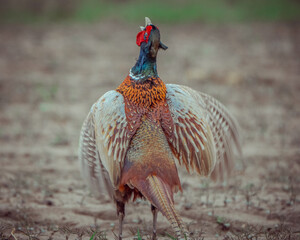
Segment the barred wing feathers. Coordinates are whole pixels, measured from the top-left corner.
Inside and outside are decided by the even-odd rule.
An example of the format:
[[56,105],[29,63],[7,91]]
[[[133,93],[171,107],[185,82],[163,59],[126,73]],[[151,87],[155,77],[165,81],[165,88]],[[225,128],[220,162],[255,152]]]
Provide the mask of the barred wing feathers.
[[109,91],[100,98],[92,107],[82,127],[79,146],[79,159],[84,179],[95,194],[103,193],[107,193],[111,196],[119,181],[122,167],[130,139],[126,131],[127,127],[125,112],[124,98],[121,94],[115,91]]
[[94,122],[94,117],[91,111],[86,118],[83,124],[80,137],[79,144],[79,158],[81,173],[87,184],[95,195],[104,194],[108,194],[112,197],[112,191],[111,182],[107,171],[104,167],[100,158],[98,150],[96,144]]
[[234,144],[239,152],[241,152],[239,131],[237,122],[229,113],[227,109],[218,101],[212,97],[203,93],[198,92],[188,87],[172,84],[167,84],[167,99],[175,127],[174,133],[175,137],[175,141],[169,144],[175,149],[178,154],[179,162],[183,162],[188,170],[195,170],[201,175],[206,176],[210,174],[211,178],[215,180],[224,180],[231,171],[235,161],[233,151]]
[[[239,126],[237,122],[233,116],[229,112],[225,106],[211,96],[203,93],[199,93],[205,104],[205,108],[209,116],[209,123],[212,130],[216,147],[217,153],[217,163],[211,175],[211,179],[222,181],[226,179],[231,170],[235,168],[236,162],[238,160],[242,161],[242,159],[234,157],[234,147],[240,155],[242,154],[241,145],[241,140]],[[243,161],[238,164],[243,165]]]
[[166,97],[174,124],[174,139],[169,139],[170,146],[175,155],[178,159],[180,164],[184,164],[188,171],[193,170],[197,171],[201,175],[206,176],[210,174],[214,167],[216,160],[215,152],[215,147],[212,133],[208,124],[206,111],[203,107],[205,103],[201,103],[189,93],[191,89],[183,86],[172,84],[167,84],[167,93]]

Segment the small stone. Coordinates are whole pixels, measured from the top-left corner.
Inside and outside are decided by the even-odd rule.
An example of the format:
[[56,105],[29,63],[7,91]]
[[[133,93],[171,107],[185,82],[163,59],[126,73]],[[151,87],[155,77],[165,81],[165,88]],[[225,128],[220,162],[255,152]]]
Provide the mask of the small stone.
[[192,208],[192,203],[186,203],[182,206],[184,206],[185,210],[188,210]]
[[45,204],[48,206],[53,206],[55,204],[50,200],[45,200]]
[[230,223],[224,223],[224,228],[225,226],[228,230],[230,227]]

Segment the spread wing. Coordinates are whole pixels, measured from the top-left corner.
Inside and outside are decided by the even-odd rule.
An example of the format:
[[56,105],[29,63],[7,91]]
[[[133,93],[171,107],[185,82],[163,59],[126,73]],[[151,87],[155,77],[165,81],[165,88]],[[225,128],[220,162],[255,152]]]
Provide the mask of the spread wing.
[[169,143],[172,149],[178,159],[180,164],[184,163],[188,171],[195,170],[201,175],[206,176],[210,174],[214,167],[216,161],[215,150],[215,146],[211,130],[209,126],[206,112],[203,107],[204,105],[203,101],[201,102],[190,93],[191,89],[186,87],[173,84],[167,84],[167,93],[166,98],[173,121],[174,125],[174,139]]
[[92,107],[83,124],[80,137],[79,150],[79,159],[83,177],[89,186],[95,194],[104,193],[108,193],[111,197],[116,187],[120,177],[121,170],[130,139],[127,133],[126,128],[127,124],[124,107],[124,100],[122,95],[115,91],[109,91],[98,100]]
[[[238,158],[234,156],[234,147],[240,155],[242,154],[241,145],[241,140],[239,126],[237,122],[233,116],[229,112],[226,107],[217,100],[211,96],[203,93],[198,93],[203,100],[205,104],[205,108],[208,114],[209,120],[209,124],[213,134],[216,150],[217,162],[211,176],[212,179],[221,181],[225,180],[232,169],[234,169],[236,164],[243,165],[242,158]],[[238,159],[241,162],[237,163]]]
[[180,163],[184,163],[188,171],[195,170],[201,175],[206,176],[210,174],[213,179],[222,179],[230,172],[234,159],[232,148],[234,144],[240,151],[240,141],[238,131],[238,126],[236,122],[223,105],[211,96],[198,92],[188,87],[172,84],[167,84],[167,100],[175,127],[174,132],[174,141],[169,141],[173,151],[179,160]]

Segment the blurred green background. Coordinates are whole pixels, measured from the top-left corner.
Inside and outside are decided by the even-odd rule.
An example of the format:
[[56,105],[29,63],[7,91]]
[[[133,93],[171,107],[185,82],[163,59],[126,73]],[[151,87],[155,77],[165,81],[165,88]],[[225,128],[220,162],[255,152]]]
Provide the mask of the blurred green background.
[[141,1],[133,0],[115,0],[111,1],[97,0],[87,0],[83,1],[77,0],[0,0],[0,23],[37,23],[60,22],[89,22],[98,21],[104,18],[113,18],[129,21],[135,21],[139,20],[145,16],[156,19],[156,21],[167,23],[184,22],[192,22],[199,21],[217,23],[227,22],[272,21],[295,21],[300,20],[300,1],[296,0],[197,0],[185,0],[187,1],[171,0],[162,1],[156,0]]

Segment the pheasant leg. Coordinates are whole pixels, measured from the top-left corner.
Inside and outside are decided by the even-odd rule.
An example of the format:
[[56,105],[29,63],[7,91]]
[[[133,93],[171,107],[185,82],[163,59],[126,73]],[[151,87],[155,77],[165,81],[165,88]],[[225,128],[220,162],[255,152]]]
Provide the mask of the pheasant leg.
[[158,209],[154,206],[151,204],[151,211],[153,215],[153,231],[152,240],[156,240],[156,227],[157,219]]
[[122,240],[122,235],[123,221],[125,214],[125,204],[122,202],[118,202],[118,201],[116,202],[117,208],[117,212],[119,219],[119,234],[118,239],[121,240]]

